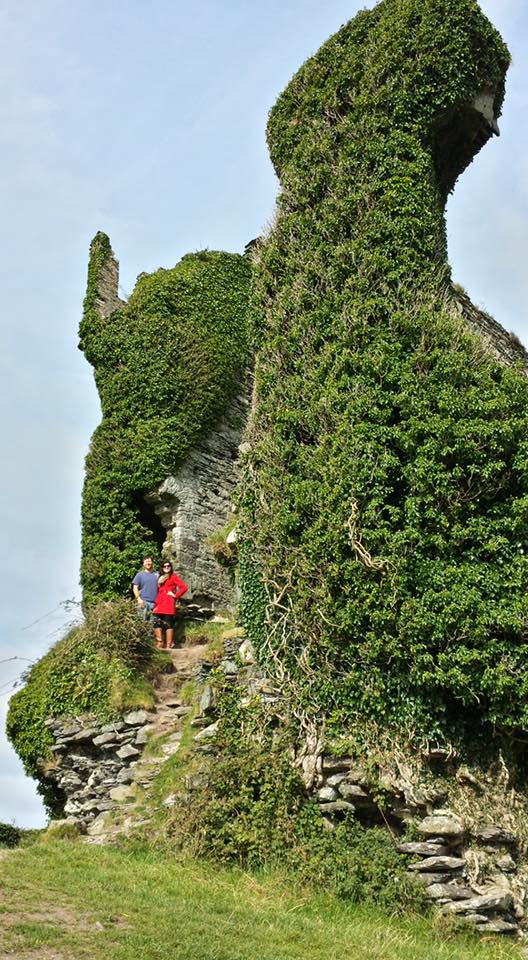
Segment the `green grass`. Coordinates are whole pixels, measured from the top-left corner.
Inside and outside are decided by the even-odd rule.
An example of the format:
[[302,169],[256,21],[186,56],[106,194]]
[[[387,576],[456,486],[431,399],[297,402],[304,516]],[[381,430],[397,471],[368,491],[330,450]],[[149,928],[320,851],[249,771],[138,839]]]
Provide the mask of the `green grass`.
[[519,956],[514,946],[493,940],[485,944],[433,922],[417,918],[394,920],[372,909],[352,908],[329,897],[306,895],[294,891],[286,879],[273,875],[258,877],[194,862],[178,862],[147,850],[130,847],[119,849],[89,847],[75,842],[54,842],[11,851],[2,858],[0,877],[0,940],[3,944],[2,959],[12,957],[45,960],[185,960],[398,960],[490,960]]

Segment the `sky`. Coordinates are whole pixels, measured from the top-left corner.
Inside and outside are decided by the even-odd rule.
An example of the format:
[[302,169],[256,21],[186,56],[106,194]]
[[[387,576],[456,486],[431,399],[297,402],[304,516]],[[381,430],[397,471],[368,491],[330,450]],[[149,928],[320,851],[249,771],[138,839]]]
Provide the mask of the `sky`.
[[[0,376],[3,464],[0,474],[0,820],[24,827],[42,826],[46,819],[40,800],[2,732],[9,696],[23,669],[45,652],[79,611],[66,600],[79,600],[80,506],[84,456],[101,414],[90,368],[77,348],[77,330],[85,287],[88,246],[97,229],[108,233],[120,263],[122,296],[129,295],[140,272],[174,265],[184,253],[205,248],[242,252],[247,242],[261,233],[272,216],[278,186],[266,150],[264,131],[268,111],[296,69],[330,35],[367,3],[343,0],[197,0],[192,4],[171,0],[0,0],[0,208],[2,215],[0,286],[2,293]],[[524,0],[483,0],[482,7],[501,32],[513,54],[500,137],[490,142],[460,181],[447,209],[449,252],[455,278],[476,302],[528,344],[528,271],[526,267],[528,242],[528,8]]]

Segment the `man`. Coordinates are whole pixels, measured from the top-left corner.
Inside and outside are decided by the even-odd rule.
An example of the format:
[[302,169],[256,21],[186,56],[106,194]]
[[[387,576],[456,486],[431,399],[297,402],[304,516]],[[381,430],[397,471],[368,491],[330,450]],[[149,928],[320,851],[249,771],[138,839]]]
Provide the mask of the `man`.
[[154,570],[153,558],[150,555],[143,558],[143,569],[137,572],[132,582],[132,589],[137,602],[138,611],[145,620],[150,620],[152,611],[156,597],[158,588],[158,572]]

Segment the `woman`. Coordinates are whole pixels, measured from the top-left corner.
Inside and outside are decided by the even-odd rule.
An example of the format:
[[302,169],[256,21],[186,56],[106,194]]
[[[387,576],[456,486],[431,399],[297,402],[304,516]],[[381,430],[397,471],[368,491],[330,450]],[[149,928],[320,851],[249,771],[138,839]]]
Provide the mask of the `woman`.
[[168,560],[162,564],[161,573],[158,579],[158,587],[157,594],[153,609],[154,619],[154,630],[157,649],[164,649],[163,640],[163,630],[166,636],[165,649],[173,649],[173,636],[175,617],[175,603],[188,589],[184,582],[174,573],[172,565]]

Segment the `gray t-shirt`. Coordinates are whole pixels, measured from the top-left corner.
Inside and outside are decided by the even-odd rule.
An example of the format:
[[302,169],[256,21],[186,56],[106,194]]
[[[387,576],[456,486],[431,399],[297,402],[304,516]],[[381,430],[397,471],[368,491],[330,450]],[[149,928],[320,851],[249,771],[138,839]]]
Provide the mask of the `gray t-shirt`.
[[158,587],[158,572],[139,571],[135,576],[132,582],[134,585],[138,586],[141,599],[145,601],[154,602],[156,598]]

